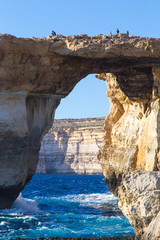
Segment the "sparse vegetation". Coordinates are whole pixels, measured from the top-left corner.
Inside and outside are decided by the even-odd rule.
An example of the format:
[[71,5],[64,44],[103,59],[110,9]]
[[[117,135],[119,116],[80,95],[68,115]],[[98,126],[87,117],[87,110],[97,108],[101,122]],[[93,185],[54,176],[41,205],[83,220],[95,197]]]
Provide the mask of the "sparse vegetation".
[[85,128],[94,127],[103,127],[104,125],[105,117],[100,117],[98,118],[89,118],[73,119],[66,119],[54,120],[54,123],[52,129],[53,130],[58,129],[56,130],[60,129],[65,128],[63,129],[70,128],[82,128],[87,127]]

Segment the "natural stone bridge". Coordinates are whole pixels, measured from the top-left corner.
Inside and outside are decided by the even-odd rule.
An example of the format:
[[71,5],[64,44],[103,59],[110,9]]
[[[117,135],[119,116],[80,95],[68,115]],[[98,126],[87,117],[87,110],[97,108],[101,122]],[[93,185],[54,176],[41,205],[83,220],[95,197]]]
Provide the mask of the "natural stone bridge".
[[7,35],[0,35],[0,209],[9,208],[20,192],[33,176],[35,172],[38,160],[38,154],[42,137],[52,125],[55,110],[59,103],[61,98],[65,97],[81,79],[91,73],[97,73],[97,78],[106,80],[108,87],[108,95],[111,106],[110,112],[105,122],[105,129],[106,133],[103,146],[98,156],[102,166],[104,175],[110,189],[120,199],[119,206],[134,227],[137,238],[149,240],[160,239],[160,121],[160,39],[133,37],[119,34],[110,37],[102,35],[91,37],[84,35],[66,37],[59,35],[53,37],[25,39]]

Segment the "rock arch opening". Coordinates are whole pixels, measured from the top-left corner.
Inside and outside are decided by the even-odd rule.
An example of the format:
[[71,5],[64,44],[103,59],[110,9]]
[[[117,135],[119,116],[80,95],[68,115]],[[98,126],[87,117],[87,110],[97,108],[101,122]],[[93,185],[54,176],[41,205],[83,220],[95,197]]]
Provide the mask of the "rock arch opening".
[[42,140],[39,156],[39,163],[37,167],[37,173],[63,174],[102,174],[102,169],[97,157],[98,152],[103,143],[104,135],[104,125],[105,117],[109,111],[109,102],[106,95],[107,87],[105,81],[97,79],[93,73],[79,82],[68,96],[60,101],[61,103],[57,110],[57,115],[55,112],[55,119],[52,127]]
[[95,77],[95,74],[89,74],[88,76],[83,79],[78,83],[76,85],[69,95],[63,99],[62,99],[60,104],[56,110],[55,115],[55,119],[71,119],[90,118],[101,117],[106,116],[109,112],[109,102],[106,96],[107,87],[105,81],[103,80],[101,81]]

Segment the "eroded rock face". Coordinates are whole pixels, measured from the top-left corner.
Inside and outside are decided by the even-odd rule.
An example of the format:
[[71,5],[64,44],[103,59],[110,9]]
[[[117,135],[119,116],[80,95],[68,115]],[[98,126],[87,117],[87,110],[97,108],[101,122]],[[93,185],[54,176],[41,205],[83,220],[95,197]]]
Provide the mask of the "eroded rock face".
[[40,147],[40,142],[42,134],[48,127],[52,121],[54,113],[53,108],[57,103],[57,99],[53,96],[37,96],[27,95],[23,92],[6,92],[8,91],[0,93],[0,116],[1,120],[0,135],[0,209],[11,207],[12,203],[18,196],[20,192],[24,187],[31,179],[35,172],[38,161],[38,154]]
[[160,213],[154,218],[153,219],[146,230],[142,238],[142,240],[146,240],[151,239],[159,240],[160,239],[160,235],[159,231],[160,227]]
[[[159,205],[160,199],[160,172],[143,172],[136,171],[126,174],[119,188],[118,188],[119,206],[125,215],[130,221],[130,222],[134,228],[136,236],[141,238],[143,233],[147,232],[147,228],[152,221],[152,219],[156,218],[157,214],[158,214],[160,209]],[[160,227],[159,225],[158,226],[154,225],[155,231],[158,232],[154,235],[157,237],[159,233]],[[146,238],[149,239],[155,239],[153,238]],[[159,220],[157,216],[157,221]],[[158,222],[156,224],[160,224]]]
[[[157,216],[160,210],[160,194],[159,149],[159,99],[153,91],[154,87],[150,89],[150,95],[142,93],[143,94],[142,99],[135,90],[134,95],[135,96],[129,97],[121,90],[119,78],[112,74],[101,74],[96,77],[106,80],[108,87],[107,95],[108,95],[111,105],[110,112],[105,121],[105,129],[106,133],[103,146],[98,156],[102,165],[104,175],[110,189],[119,199],[119,206],[123,213],[127,217],[134,228],[137,239],[141,239],[145,232],[144,239],[159,239],[160,237],[160,226],[158,222],[155,227],[154,225],[155,237],[153,233],[149,232],[153,230],[153,226],[152,219],[160,219]],[[152,236],[152,238],[148,238],[145,236]]]
[[[66,96],[82,78],[91,73],[98,73],[100,79],[105,79],[108,85],[108,94],[111,104],[111,109],[105,123],[106,137],[102,148],[99,154],[99,158],[103,168],[103,172],[110,189],[120,200],[120,206],[133,225],[138,239],[142,236],[153,236],[152,231],[159,233],[159,224],[152,230],[154,223],[159,211],[159,188],[154,185],[149,195],[146,187],[141,196],[139,185],[140,177],[134,177],[143,175],[147,179],[159,179],[160,159],[159,121],[160,81],[160,39],[129,37],[123,34],[108,36],[100,35],[93,37],[88,37],[87,35],[71,36],[66,37],[59,35],[53,37],[24,39],[2,34],[0,38],[0,139],[0,208],[10,207],[12,203],[33,175],[36,169],[41,138],[46,131],[51,127],[55,110],[59,103],[61,98]],[[144,202],[143,197],[146,193],[148,199],[152,201],[153,206],[157,204],[151,211],[147,218],[142,213],[136,201]],[[133,189],[128,188],[130,180],[133,182]],[[134,207],[138,216],[138,224],[134,213]],[[152,196],[157,192],[156,199]],[[127,196],[132,196],[129,202]],[[138,187],[134,194],[135,185]]]
[[104,118],[95,118],[91,119],[73,119],[55,120],[53,126],[49,131],[43,138],[39,155],[39,162],[37,168],[37,173],[60,174],[102,174],[102,168],[97,158],[97,154],[102,144],[104,136]]

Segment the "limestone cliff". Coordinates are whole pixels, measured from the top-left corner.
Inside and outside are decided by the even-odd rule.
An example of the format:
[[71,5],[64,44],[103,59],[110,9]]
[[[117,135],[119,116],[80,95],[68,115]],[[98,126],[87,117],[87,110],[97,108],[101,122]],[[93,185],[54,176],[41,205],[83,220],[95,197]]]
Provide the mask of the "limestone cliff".
[[110,189],[120,200],[120,207],[134,227],[137,239],[154,240],[160,238],[160,224],[154,222],[159,221],[160,201],[160,124],[159,118],[160,108],[160,39],[135,37],[124,34],[119,34],[111,36],[101,35],[90,37],[86,35],[68,36],[57,35],[52,37],[24,39],[1,33],[0,38],[0,208],[9,208],[20,192],[35,173],[38,160],[38,154],[42,137],[52,125],[55,110],[59,103],[61,98],[67,96],[78,82],[90,73],[97,73],[99,78],[106,80],[108,87],[108,97],[110,98],[111,108],[105,123],[106,134],[104,144],[99,154],[99,159],[102,166],[104,175]]
[[[107,94],[111,105],[110,112],[105,121],[105,134],[103,146],[99,152],[98,156],[102,165],[104,175],[110,189],[119,199],[119,206],[134,228],[137,238],[140,239],[144,233],[144,239],[160,239],[160,222],[155,225],[154,234],[152,229],[152,234],[149,226],[150,223],[153,218],[160,219],[157,216],[160,210],[160,170],[159,147],[159,123],[158,119],[159,111],[159,99],[152,95],[148,98],[140,98],[139,96],[132,98],[128,98],[128,96],[121,91],[118,83],[117,78],[114,74],[100,74],[96,76],[105,80],[108,86]],[[152,238],[147,237],[151,234]],[[135,90],[135,96],[137,94]]]
[[62,174],[102,174],[102,168],[97,158],[97,154],[102,144],[103,139],[104,135],[104,118],[94,118],[92,119],[75,119],[55,120],[53,125],[49,132],[44,136],[42,140],[41,147],[39,155],[39,162],[37,168],[37,173]]

